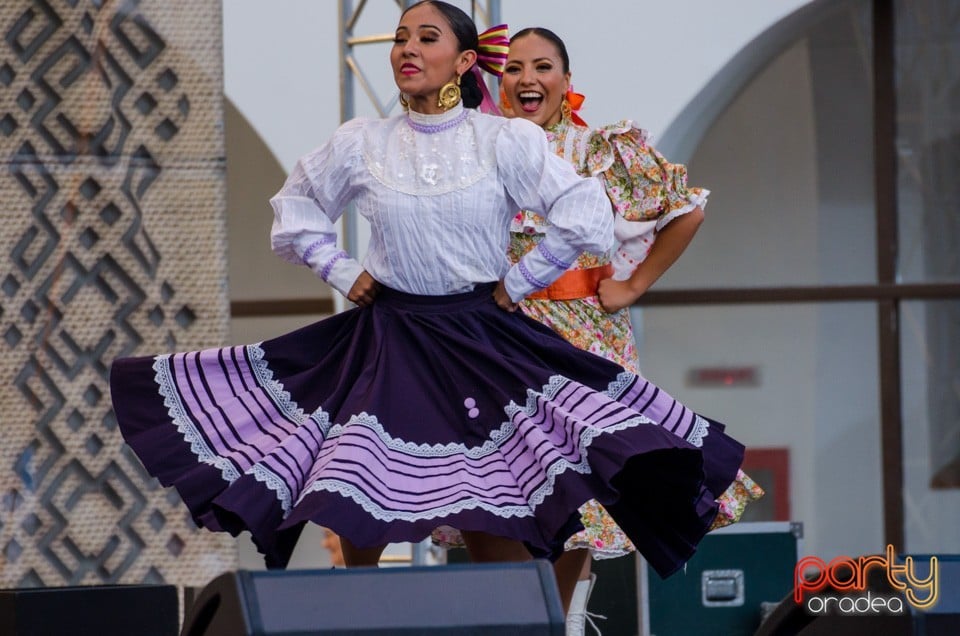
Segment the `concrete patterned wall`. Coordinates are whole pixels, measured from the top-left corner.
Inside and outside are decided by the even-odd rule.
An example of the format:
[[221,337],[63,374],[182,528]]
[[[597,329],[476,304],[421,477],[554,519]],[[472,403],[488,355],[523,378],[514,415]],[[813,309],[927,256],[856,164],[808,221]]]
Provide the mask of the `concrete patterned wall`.
[[224,343],[228,323],[222,99],[221,6],[218,0],[8,0],[0,4],[0,422],[0,587],[155,582],[199,585],[236,564],[236,549],[232,538],[195,529],[176,493],[160,488],[121,440],[110,406],[108,366],[118,356],[203,348]]

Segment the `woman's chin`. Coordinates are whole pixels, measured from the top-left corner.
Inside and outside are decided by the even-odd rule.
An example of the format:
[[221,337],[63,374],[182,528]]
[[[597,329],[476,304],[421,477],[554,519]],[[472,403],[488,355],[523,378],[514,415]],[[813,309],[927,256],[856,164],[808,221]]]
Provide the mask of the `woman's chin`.
[[529,112],[522,110],[515,110],[514,112],[516,116],[523,118],[542,127],[547,118],[542,109],[538,109],[537,111]]

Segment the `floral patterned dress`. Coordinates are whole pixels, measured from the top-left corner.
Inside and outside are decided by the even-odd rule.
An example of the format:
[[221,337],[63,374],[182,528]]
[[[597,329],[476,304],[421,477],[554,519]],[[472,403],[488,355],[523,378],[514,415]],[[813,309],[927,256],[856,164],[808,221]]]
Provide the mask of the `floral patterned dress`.
[[[687,186],[686,166],[668,163],[648,142],[648,134],[628,120],[598,129],[576,125],[565,118],[546,130],[549,143],[557,155],[570,161],[582,176],[598,176],[604,183],[614,208],[617,248],[610,256],[581,255],[570,269],[587,269],[612,264],[615,279],[626,280],[649,252],[658,231],[676,218],[706,204],[708,190]],[[628,307],[611,314],[603,310],[596,295],[574,300],[525,299],[520,308],[529,316],[550,327],[577,347],[595,353],[639,374],[639,361]],[[590,549],[594,558],[618,557],[634,551],[634,546],[599,503],[590,500],[580,510],[584,529],[568,539],[564,549]],[[740,470],[737,479],[719,499],[720,509],[713,528],[729,525],[740,518],[748,502],[763,495],[762,489]],[[508,254],[513,264],[542,240],[547,226],[546,218],[532,212],[520,211],[513,220]],[[434,542],[447,548],[463,545],[458,531],[442,526],[432,533]]]

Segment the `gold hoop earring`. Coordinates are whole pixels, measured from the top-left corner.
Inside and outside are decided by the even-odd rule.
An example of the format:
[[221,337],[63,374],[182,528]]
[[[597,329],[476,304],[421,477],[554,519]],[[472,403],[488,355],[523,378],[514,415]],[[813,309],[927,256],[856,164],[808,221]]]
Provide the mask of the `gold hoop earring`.
[[409,111],[409,104],[408,100],[404,94],[400,93],[398,97],[398,101],[400,105],[404,111]]
[[457,105],[461,99],[460,78],[459,74],[454,81],[451,81],[441,87],[438,99],[438,107],[447,110]]
[[569,121],[571,120],[572,109],[570,104],[568,100],[564,97],[561,103],[561,111],[562,119]]

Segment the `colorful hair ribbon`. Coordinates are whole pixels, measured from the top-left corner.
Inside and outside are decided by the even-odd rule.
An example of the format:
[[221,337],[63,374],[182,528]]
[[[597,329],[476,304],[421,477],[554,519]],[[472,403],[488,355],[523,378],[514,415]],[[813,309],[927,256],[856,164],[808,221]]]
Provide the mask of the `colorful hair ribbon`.
[[564,98],[570,108],[570,120],[577,125],[586,127],[589,125],[579,116],[578,111],[582,106],[585,99],[584,95],[573,91],[573,86],[571,85]]
[[496,25],[479,34],[479,41],[477,49],[477,62],[471,69],[475,76],[483,97],[479,109],[482,113],[497,115],[502,114],[491,96],[481,73],[480,68],[498,77],[502,77],[509,49],[508,25]]
[[486,71],[498,77],[502,76],[509,49],[508,25],[502,24],[490,28],[479,34],[478,55],[477,64]]

